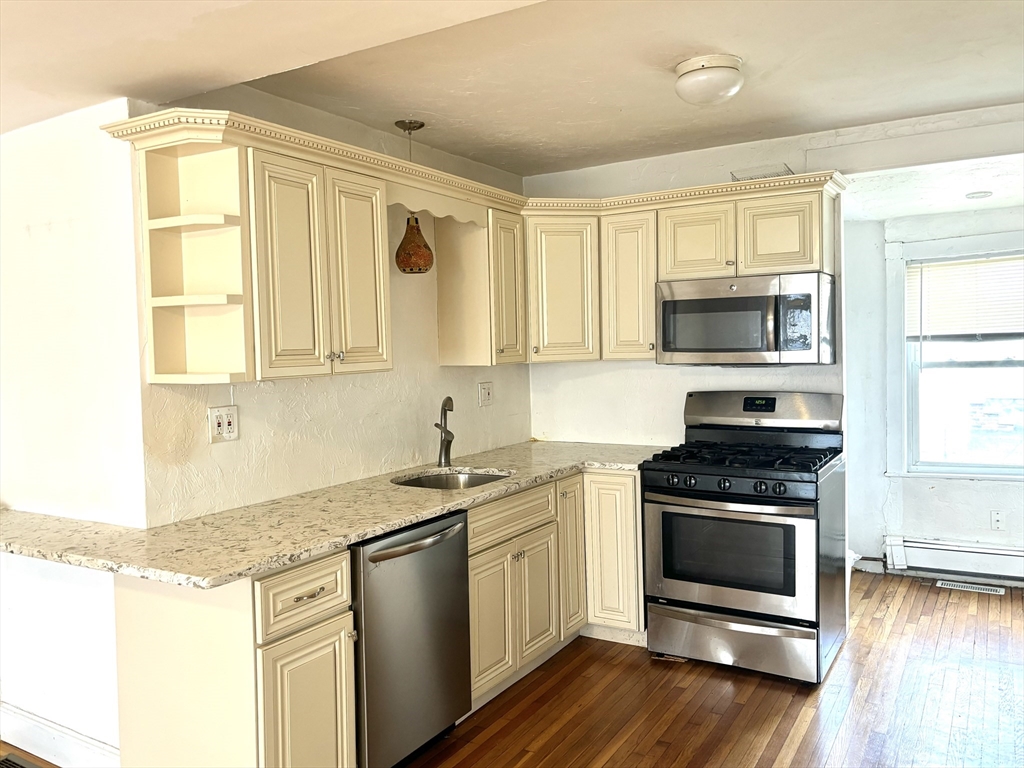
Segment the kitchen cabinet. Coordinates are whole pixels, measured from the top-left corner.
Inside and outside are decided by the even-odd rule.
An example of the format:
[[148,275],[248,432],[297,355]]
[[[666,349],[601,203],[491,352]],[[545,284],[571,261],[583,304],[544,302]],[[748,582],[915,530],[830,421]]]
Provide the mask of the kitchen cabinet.
[[690,204],[658,210],[658,281],[731,276],[736,274],[735,203],[730,202]]
[[123,766],[181,766],[185,768],[224,768],[247,765],[269,768],[316,766],[356,768],[354,624],[350,609],[349,554],[343,551],[256,579],[243,579],[211,589],[197,589],[117,574],[114,578],[120,745]]
[[591,216],[528,217],[527,257],[529,265],[531,362],[596,360],[600,358],[599,321],[598,218]]
[[655,286],[657,279],[656,216],[654,211],[605,216],[601,218],[601,341],[601,359],[655,359]]
[[587,622],[583,489],[582,474],[556,482],[559,556],[560,626],[560,639],[564,640]]
[[253,236],[256,279],[257,365],[259,379],[267,379],[391,369],[388,331],[388,275],[383,184],[372,179],[255,149],[250,156],[253,188]]
[[516,608],[519,629],[517,647],[517,666],[522,667],[539,657],[560,640],[558,543],[558,525],[552,523],[519,538],[516,543]]
[[[823,230],[823,225],[832,223],[830,216],[826,222],[822,216],[823,196],[819,191],[810,193],[777,195],[737,201],[737,249],[739,256],[737,267],[737,275],[756,275],[819,271],[834,272],[832,261],[831,232]],[[825,196],[830,207],[831,199]]]
[[264,768],[299,768],[356,766],[355,754],[354,627],[352,612],[258,650],[258,686],[260,749],[260,765]]
[[587,615],[589,623],[636,631],[640,631],[641,581],[638,570],[643,558],[639,550],[637,489],[638,473],[604,474],[586,473],[584,477],[584,506],[585,514]]
[[528,355],[528,316],[523,217],[494,209],[488,209],[487,229],[449,217],[435,219],[435,234],[438,301],[438,338],[439,360],[442,365],[488,365],[526,362]]

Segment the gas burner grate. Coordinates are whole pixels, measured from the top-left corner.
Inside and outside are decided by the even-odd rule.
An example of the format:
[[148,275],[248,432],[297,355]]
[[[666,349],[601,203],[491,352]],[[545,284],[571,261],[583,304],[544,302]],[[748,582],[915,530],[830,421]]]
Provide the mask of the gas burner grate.
[[743,443],[725,444],[698,441],[691,444],[683,444],[654,455],[653,461],[685,465],[733,468],[770,469],[786,471],[807,472],[818,470],[839,452],[835,449],[818,449],[778,445],[764,445]]

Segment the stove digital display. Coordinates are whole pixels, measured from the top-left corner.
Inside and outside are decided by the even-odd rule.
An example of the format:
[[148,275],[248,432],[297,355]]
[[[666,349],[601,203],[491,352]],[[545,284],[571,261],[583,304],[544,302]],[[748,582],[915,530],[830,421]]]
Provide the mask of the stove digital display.
[[744,397],[743,402],[743,412],[775,412],[776,408],[776,397]]

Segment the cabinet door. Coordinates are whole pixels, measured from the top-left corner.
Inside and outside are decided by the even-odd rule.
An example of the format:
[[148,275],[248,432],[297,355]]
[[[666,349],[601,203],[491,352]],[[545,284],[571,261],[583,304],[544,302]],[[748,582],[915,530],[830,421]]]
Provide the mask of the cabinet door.
[[258,689],[261,768],[355,767],[354,626],[352,612],[258,650]]
[[603,359],[655,359],[655,285],[657,280],[656,227],[656,213],[651,211],[634,214],[625,214],[602,217],[601,258],[602,288],[602,329],[601,342]]
[[475,697],[511,675],[516,670],[516,622],[513,565],[513,555],[516,550],[514,542],[508,542],[469,559],[471,666],[473,696]]
[[681,206],[658,211],[659,230],[658,243],[658,281],[681,279],[731,276],[736,274],[735,203],[707,203]]
[[557,481],[558,503],[559,583],[560,599],[560,639],[563,640],[587,622],[583,500],[583,483],[582,474],[571,479]]
[[262,379],[326,374],[332,372],[329,315],[328,268],[322,221],[324,178],[323,167],[266,152],[250,150],[254,260],[257,286],[255,308],[257,319],[257,374]]
[[588,619],[590,623],[635,630],[640,630],[638,589],[639,585],[637,547],[636,494],[636,481],[633,475],[601,475],[585,474],[584,479],[585,494],[586,586]]
[[527,361],[527,309],[523,231],[523,217],[491,209],[489,213],[489,244],[492,287],[492,340],[495,351],[494,363],[522,363]]
[[737,235],[737,246],[740,256],[738,272],[741,276],[793,272],[819,271],[821,267],[821,192],[808,193],[764,197],[737,202],[737,216],[739,223]]
[[532,349],[531,362],[585,360],[597,360],[600,354],[598,339],[598,268],[596,244],[598,221],[596,217],[549,217],[528,219],[529,241],[531,323],[530,334]]
[[327,238],[330,268],[331,308],[335,360],[334,373],[391,369],[389,327],[389,270],[384,183],[368,177],[328,168],[326,172],[328,233]]
[[557,523],[552,523],[517,539],[517,602],[518,622],[517,667],[528,664],[558,642],[560,635],[559,607],[558,528]]

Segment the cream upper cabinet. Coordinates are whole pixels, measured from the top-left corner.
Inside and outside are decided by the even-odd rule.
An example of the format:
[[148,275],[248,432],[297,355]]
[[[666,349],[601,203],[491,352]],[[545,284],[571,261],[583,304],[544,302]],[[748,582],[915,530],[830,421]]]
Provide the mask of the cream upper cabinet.
[[355,746],[354,633],[353,617],[350,613],[258,650],[258,691],[261,768],[356,768]]
[[527,361],[527,311],[523,217],[491,209],[489,213],[489,252],[491,273],[492,339],[495,352],[495,363],[522,363]]
[[488,209],[486,228],[450,217],[435,219],[435,257],[437,276],[438,313],[438,352],[441,365],[460,365],[483,366],[508,363],[526,363],[528,355],[528,323],[525,248],[522,217],[494,209]]
[[634,474],[588,474],[584,475],[587,601],[588,619],[590,623],[631,630],[641,630],[639,591],[640,587],[637,524],[637,480]]
[[584,216],[528,217],[528,250],[531,315],[530,325],[531,349],[531,362],[593,360],[599,359],[598,253],[597,248],[598,218]]
[[655,286],[657,279],[656,217],[654,210],[639,213],[604,216],[601,220],[601,292],[602,324],[601,343],[603,359],[655,359]]
[[754,275],[817,271],[823,270],[822,192],[812,192],[762,197],[737,201],[737,248],[739,255],[737,274],[742,275]]
[[255,270],[257,283],[255,315],[257,319],[256,365],[259,378],[276,378],[324,374],[332,372],[327,248],[325,244],[323,213],[324,167],[254,149],[251,153],[251,182],[254,194],[252,215]]
[[560,639],[564,640],[587,622],[583,495],[583,479],[581,474],[571,478],[557,481],[557,506],[558,522],[560,611]]
[[658,281],[731,276],[736,274],[736,247],[735,232],[736,204],[732,202],[693,204],[658,210]]
[[558,524],[552,523],[517,539],[517,611],[519,619],[517,658],[520,667],[536,659],[560,639],[558,546]]
[[514,561],[513,556],[516,552],[515,542],[511,541],[470,558],[469,563],[470,622],[471,630],[471,677],[474,696],[509,677],[517,669],[517,626],[515,602]]
[[386,223],[385,185],[381,181],[331,168],[326,168],[327,243],[329,256],[334,373],[391,369],[389,322],[389,265]]

